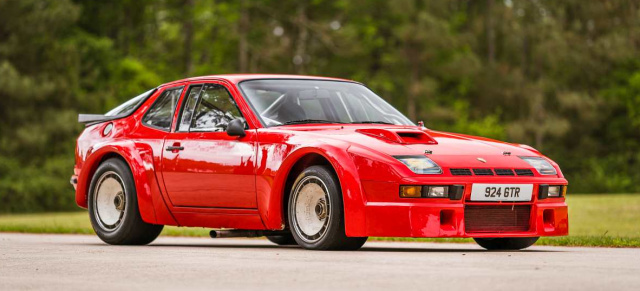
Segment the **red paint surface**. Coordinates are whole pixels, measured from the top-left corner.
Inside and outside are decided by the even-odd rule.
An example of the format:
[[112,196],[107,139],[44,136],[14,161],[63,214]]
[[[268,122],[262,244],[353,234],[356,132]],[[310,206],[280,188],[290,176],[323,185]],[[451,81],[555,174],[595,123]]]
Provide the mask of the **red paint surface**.
[[[194,78],[164,84],[131,116],[113,121],[113,131],[105,137],[101,131],[107,123],[91,125],[78,137],[74,173],[77,178],[76,201],[79,206],[87,208],[87,193],[92,176],[99,163],[106,157],[120,157],[130,165],[135,182],[141,216],[148,223],[215,228],[262,229],[282,229],[285,225],[285,188],[287,179],[296,163],[311,155],[323,157],[331,165],[339,179],[344,201],[346,232],[349,236],[421,237],[500,237],[555,236],[568,234],[567,206],[564,198],[550,198],[539,201],[536,194],[539,184],[563,185],[567,184],[557,164],[551,161],[559,175],[542,176],[517,156],[542,156],[539,152],[527,146],[507,143],[477,137],[433,131],[416,126],[367,125],[293,125],[264,128],[239,91],[237,84],[245,79],[264,78],[305,78],[317,79],[321,77],[266,75],[227,75]],[[230,137],[225,132],[205,133],[191,133],[175,132],[179,109],[175,113],[171,133],[142,125],[140,120],[153,101],[166,89],[200,83],[214,83],[224,85],[234,97],[250,128],[244,137]],[[533,201],[515,203],[531,205],[530,230],[523,232],[497,233],[467,233],[464,229],[464,205],[510,205],[514,203],[469,202],[472,183],[534,183]],[[465,185],[463,200],[399,198],[399,185],[422,185]],[[391,155],[423,155],[427,149],[433,153],[427,155],[444,169],[441,175],[416,175]],[[535,176],[452,176],[448,168],[505,168],[532,169]],[[178,142],[185,150],[170,152],[163,149]],[[504,151],[512,152],[510,156],[503,155]],[[478,157],[485,159],[486,163],[478,161]],[[185,97],[186,88],[179,104]]]

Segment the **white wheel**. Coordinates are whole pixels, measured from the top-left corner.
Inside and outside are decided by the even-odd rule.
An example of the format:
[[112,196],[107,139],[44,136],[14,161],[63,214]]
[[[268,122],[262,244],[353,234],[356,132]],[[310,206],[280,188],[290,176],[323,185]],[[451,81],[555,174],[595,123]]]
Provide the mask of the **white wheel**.
[[143,220],[139,211],[136,188],[132,173],[127,163],[118,158],[111,158],[101,163],[92,177],[88,193],[88,205],[91,224],[98,237],[109,244],[122,245],[142,245],[150,243],[159,235],[164,226],[147,223]]
[[298,183],[294,191],[293,203],[294,207],[293,220],[295,224],[294,229],[302,240],[308,243],[312,243],[321,239],[326,233],[331,218],[330,213],[330,197],[328,194],[328,190],[324,182],[318,176],[306,176]]
[[307,249],[318,250],[357,250],[366,242],[367,237],[347,237],[344,224],[344,212],[339,182],[331,168],[327,166],[315,165],[307,168],[300,173],[294,182],[289,197],[287,206],[288,210],[288,222],[291,233],[297,244]]
[[95,190],[94,209],[98,224],[105,230],[112,231],[118,228],[123,220],[125,213],[126,200],[125,189],[121,177],[113,171],[107,171],[100,176],[96,185]]

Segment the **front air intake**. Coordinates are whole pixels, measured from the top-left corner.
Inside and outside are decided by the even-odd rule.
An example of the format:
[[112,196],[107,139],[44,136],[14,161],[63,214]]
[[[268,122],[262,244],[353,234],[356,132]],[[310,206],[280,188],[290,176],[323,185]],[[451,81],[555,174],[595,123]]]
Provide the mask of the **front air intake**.
[[470,169],[460,168],[451,168],[449,169],[452,175],[457,176],[471,176],[472,174]]
[[509,169],[494,169],[496,175],[503,176],[514,176],[514,174],[513,170]]
[[515,173],[519,176],[534,176],[533,171],[529,169],[515,169]]
[[470,205],[466,205],[464,215],[466,233],[496,233],[519,232],[529,231],[530,226],[531,205]]
[[494,174],[492,170],[490,169],[473,169],[474,174],[478,176],[493,176]]

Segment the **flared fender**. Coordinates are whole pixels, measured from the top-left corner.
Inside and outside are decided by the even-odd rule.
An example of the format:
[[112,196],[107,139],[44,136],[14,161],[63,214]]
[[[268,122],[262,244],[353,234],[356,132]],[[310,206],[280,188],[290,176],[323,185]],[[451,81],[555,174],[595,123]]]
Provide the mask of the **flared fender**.
[[332,146],[325,145],[321,147],[303,147],[293,150],[285,159],[277,170],[273,181],[271,190],[268,195],[260,195],[260,190],[258,197],[259,208],[263,221],[268,229],[282,229],[286,225],[284,220],[286,209],[283,209],[285,195],[284,190],[287,178],[296,162],[308,154],[317,154],[323,156],[332,166],[339,180],[343,196],[345,227],[346,234],[353,237],[365,235],[365,229],[366,225],[365,216],[365,196],[359,181],[357,169],[351,158],[345,149]]
[[89,149],[87,156],[84,162],[78,178],[78,185],[76,191],[76,200],[77,204],[84,207],[88,207],[88,193],[92,177],[94,173],[103,159],[108,156],[117,155],[124,159],[131,169],[136,186],[139,210],[142,218],[146,223],[169,225],[177,225],[177,223],[169,211],[161,194],[155,172],[153,150],[149,145],[128,140],[123,140],[106,145]]

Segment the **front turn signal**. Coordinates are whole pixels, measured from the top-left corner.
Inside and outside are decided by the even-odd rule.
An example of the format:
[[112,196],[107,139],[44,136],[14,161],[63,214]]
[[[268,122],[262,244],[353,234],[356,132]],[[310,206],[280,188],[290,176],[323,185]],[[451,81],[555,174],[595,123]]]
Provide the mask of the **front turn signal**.
[[420,198],[422,195],[422,186],[400,186],[400,197],[405,198]]

